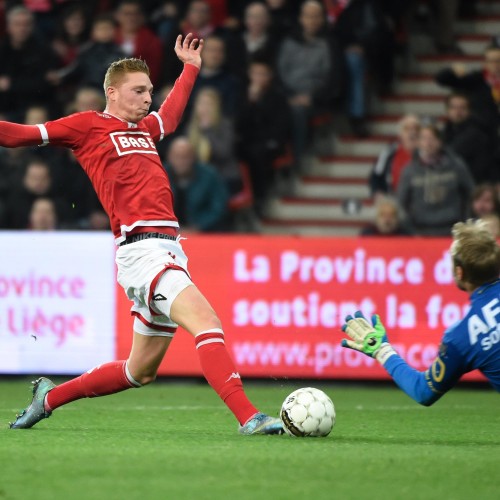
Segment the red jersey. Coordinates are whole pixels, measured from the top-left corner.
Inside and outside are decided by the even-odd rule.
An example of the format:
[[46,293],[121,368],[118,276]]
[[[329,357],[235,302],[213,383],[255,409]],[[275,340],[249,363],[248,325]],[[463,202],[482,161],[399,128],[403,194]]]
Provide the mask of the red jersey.
[[109,216],[116,243],[124,241],[127,233],[138,227],[180,227],[173,211],[173,197],[170,183],[155,146],[156,142],[175,130],[180,121],[198,72],[196,66],[186,65],[166,100],[157,112],[153,112],[137,123],[130,123],[105,112],[89,111],[75,114],[37,126],[26,126],[0,122],[0,145],[17,146],[40,142],[40,134],[43,144],[51,144],[71,148],[78,161],[89,177],[102,205]]

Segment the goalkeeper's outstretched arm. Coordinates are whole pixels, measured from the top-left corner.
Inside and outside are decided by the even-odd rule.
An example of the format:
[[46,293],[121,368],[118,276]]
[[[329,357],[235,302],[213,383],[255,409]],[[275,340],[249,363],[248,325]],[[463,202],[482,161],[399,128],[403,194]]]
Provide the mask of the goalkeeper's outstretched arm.
[[397,353],[388,341],[387,335],[378,315],[374,315],[372,319],[373,326],[364,318],[361,312],[356,312],[354,317],[348,316],[342,330],[351,338],[342,340],[342,346],[360,351],[367,355],[376,359],[386,370],[400,388],[409,396],[417,402],[425,406],[430,406],[455,385],[461,376],[467,371],[463,365],[463,358],[453,345],[441,344],[438,355],[430,367],[424,372],[417,371],[411,367]]
[[[417,371],[411,367],[394,351],[393,355],[387,358],[383,366],[399,387],[409,396],[417,402],[425,406],[430,406],[457,383],[460,377],[465,371],[461,369],[460,357],[457,353],[453,353],[453,346],[447,346],[445,357],[441,354],[437,357],[429,368],[424,372]],[[443,350],[443,344],[440,349]]]

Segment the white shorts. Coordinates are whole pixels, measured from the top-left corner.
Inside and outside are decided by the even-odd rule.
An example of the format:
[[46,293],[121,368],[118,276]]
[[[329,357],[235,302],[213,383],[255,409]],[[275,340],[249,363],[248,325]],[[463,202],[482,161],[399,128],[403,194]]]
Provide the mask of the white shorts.
[[187,268],[187,257],[183,250],[178,237],[175,241],[151,238],[118,247],[116,257],[118,283],[123,287],[127,295],[134,303],[131,309],[131,314],[135,316],[134,323],[134,331],[143,335],[172,337],[179,326],[170,319],[170,310],[173,302],[180,292],[192,284]]

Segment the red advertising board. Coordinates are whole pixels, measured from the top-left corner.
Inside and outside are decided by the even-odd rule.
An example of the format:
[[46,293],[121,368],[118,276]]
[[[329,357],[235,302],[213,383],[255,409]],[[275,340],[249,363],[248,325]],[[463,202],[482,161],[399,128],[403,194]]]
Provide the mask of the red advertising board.
[[[189,269],[194,281],[207,297],[221,318],[226,336],[226,342],[241,374],[246,377],[277,377],[347,379],[387,378],[386,372],[373,360],[357,352],[340,347],[344,317],[359,309],[368,317],[375,312],[379,313],[398,352],[416,369],[425,370],[432,362],[444,330],[462,317],[468,308],[468,296],[456,288],[453,281],[448,250],[451,240],[410,238],[386,239],[365,238],[349,239],[252,236],[210,236],[192,235],[182,243],[189,258]],[[162,375],[201,375],[192,337],[179,329],[159,370]],[[132,321],[129,313],[130,303],[122,290],[117,288],[117,356],[122,359],[128,355],[131,341]],[[485,380],[476,372],[467,376],[467,380]]]

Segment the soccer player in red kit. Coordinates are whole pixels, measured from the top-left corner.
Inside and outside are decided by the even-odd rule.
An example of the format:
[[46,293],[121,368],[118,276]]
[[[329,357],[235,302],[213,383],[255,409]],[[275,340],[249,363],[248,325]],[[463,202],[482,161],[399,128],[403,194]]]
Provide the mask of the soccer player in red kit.
[[241,434],[281,434],[282,428],[280,420],[259,412],[246,396],[240,377],[226,349],[221,322],[207,300],[192,282],[187,269],[187,259],[179,240],[179,224],[174,214],[170,184],[155,147],[155,142],[174,131],[178,125],[200,68],[203,40],[194,39],[190,33],[183,40],[181,35],[176,39],[175,52],[184,67],[172,90],[157,112],[148,113],[153,97],[147,64],[139,59],[129,58],[112,63],[108,69],[104,83],[107,105],[103,112],[88,111],[34,126],[0,122],[0,145],[6,147],[52,144],[71,148],[82,167],[88,175],[109,217],[117,246],[116,260],[118,281],[133,302],[134,328],[132,348],[128,359],[101,364],[76,378],[57,386],[44,376],[34,382],[32,403],[9,425],[13,429],[28,428],[50,415],[57,408],[77,399],[102,396],[145,385],[155,380],[157,371],[178,325],[193,335],[203,372],[207,380],[237,418]]

